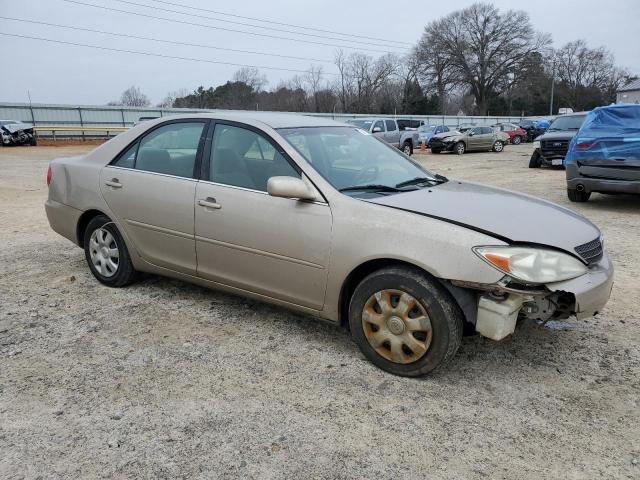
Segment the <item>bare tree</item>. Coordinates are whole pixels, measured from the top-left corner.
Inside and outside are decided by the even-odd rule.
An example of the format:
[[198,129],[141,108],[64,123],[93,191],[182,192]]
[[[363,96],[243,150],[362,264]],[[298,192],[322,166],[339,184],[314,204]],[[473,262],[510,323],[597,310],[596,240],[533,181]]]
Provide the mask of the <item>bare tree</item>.
[[386,83],[392,80],[393,75],[397,72],[399,62],[398,58],[391,54],[383,55],[377,59],[361,53],[353,53],[347,57],[340,51],[336,56],[335,63],[338,68],[340,77],[340,97],[343,111],[351,111],[355,113],[366,113],[375,111],[376,95]]
[[141,107],[145,107],[150,105],[150,101],[148,97],[141,91],[139,87],[135,86],[131,86],[121,94],[120,104],[124,106]]
[[545,48],[550,42],[550,36],[534,32],[527,12],[510,10],[502,13],[490,3],[476,3],[467,8],[454,12],[426,26],[421,43],[426,49],[423,56],[429,57],[429,50],[441,54],[443,58],[430,60],[435,64],[441,63],[441,67],[460,79],[474,96],[479,114],[487,114],[489,99],[497,93],[506,89],[520,78],[520,68],[522,64],[531,53]]
[[562,102],[575,110],[582,110],[594,103],[598,104],[606,101],[606,92],[618,88],[628,74],[624,71],[615,67],[612,54],[603,47],[595,48],[589,48],[584,40],[577,40],[568,43],[555,52],[554,59],[556,76],[560,84],[559,95]]
[[244,67],[235,72],[232,81],[235,82],[240,82],[245,84],[252,88],[255,93],[263,89],[268,83],[267,79],[265,75],[261,75],[258,69],[254,67]]
[[167,93],[167,94],[161,102],[157,104],[157,107],[166,108],[170,108],[174,106],[176,99],[185,97],[191,93],[185,88],[181,88],[181,89]]
[[316,112],[320,112],[319,105],[319,94],[321,87],[321,83],[323,75],[323,70],[321,66],[316,66],[312,65],[307,73],[304,77],[305,82],[308,86],[309,93],[313,101],[313,110]]
[[438,113],[444,114],[446,109],[448,96],[456,87],[460,85],[460,79],[451,55],[442,51],[437,43],[437,39],[434,39],[431,32],[440,30],[441,26],[438,24],[443,21],[436,21],[435,25],[427,27],[422,37],[419,42],[414,55],[418,63],[417,74],[425,87],[434,90],[438,98]]

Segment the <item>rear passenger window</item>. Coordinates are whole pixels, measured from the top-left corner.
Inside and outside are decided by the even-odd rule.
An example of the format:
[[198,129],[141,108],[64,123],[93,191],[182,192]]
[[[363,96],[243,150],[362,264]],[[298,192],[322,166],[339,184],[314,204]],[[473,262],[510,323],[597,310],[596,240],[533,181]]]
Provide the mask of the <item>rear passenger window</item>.
[[193,178],[194,169],[196,156],[200,140],[205,124],[204,122],[180,122],[165,125],[152,131],[142,138],[140,142],[131,147],[120,156],[114,165],[122,167],[189,178]]
[[396,125],[396,123],[392,120],[385,120],[386,126],[386,130],[389,131],[393,131],[397,130]]

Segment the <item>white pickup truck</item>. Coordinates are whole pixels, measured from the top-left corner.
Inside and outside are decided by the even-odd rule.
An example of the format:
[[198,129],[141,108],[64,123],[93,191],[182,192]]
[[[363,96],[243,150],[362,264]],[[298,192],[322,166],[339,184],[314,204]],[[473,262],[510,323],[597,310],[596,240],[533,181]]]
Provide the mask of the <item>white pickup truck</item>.
[[[380,138],[399,149],[403,151],[407,156],[413,154],[413,149],[419,145],[417,128],[423,121],[396,120],[385,118],[360,118],[347,120],[347,122]],[[407,126],[411,121],[417,124],[415,129]]]

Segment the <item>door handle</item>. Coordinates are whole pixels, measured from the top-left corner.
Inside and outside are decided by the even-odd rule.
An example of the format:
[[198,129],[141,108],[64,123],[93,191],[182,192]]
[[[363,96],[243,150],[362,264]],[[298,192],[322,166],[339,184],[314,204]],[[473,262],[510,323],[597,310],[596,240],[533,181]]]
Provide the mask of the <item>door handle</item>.
[[113,178],[115,179],[105,181],[105,185],[106,185],[113,188],[122,188],[122,185],[117,178]]
[[199,199],[198,201],[198,205],[199,205],[206,208],[217,209],[221,209],[221,205],[217,203],[216,202],[215,198],[208,197],[205,199]]

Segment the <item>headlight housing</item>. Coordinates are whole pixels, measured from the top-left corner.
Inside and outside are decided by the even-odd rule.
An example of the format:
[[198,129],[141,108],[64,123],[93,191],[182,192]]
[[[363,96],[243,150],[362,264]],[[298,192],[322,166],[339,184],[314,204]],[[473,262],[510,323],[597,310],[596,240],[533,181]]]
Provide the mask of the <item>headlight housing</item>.
[[541,145],[540,141],[536,141],[538,140],[534,141],[533,140],[533,145],[534,149],[540,149]]
[[585,264],[572,256],[552,249],[529,247],[505,246],[480,246],[472,248],[474,252],[483,260],[493,267],[518,280],[528,283],[544,284],[571,279],[587,273],[588,269]]

